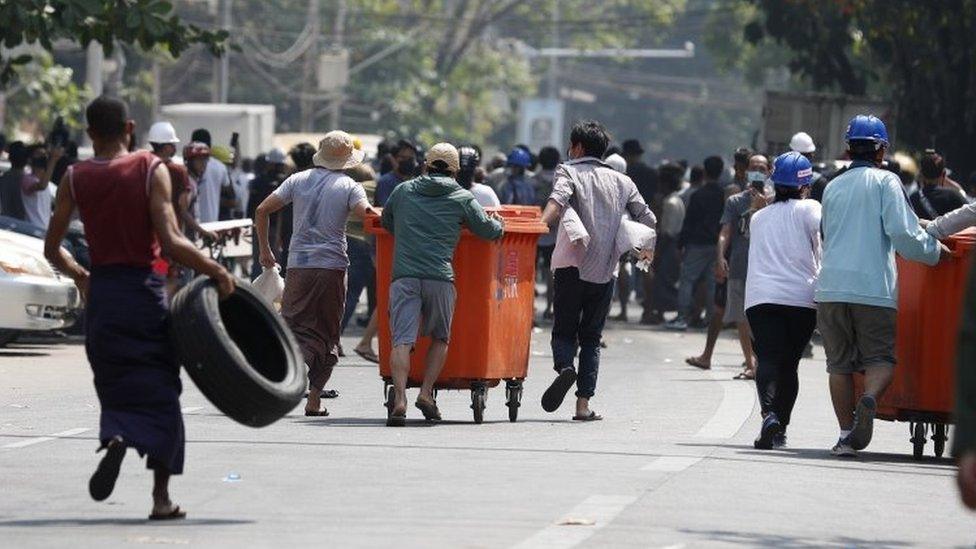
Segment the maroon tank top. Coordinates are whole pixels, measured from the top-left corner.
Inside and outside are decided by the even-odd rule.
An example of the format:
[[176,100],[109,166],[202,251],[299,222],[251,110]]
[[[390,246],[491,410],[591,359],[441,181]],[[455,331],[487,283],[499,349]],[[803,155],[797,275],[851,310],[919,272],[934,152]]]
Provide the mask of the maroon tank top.
[[123,265],[139,267],[150,267],[160,254],[160,247],[151,219],[149,203],[149,188],[152,174],[161,160],[147,151],[139,151],[110,160],[92,159],[71,165],[68,172],[70,189],[81,218],[90,250],[92,266]]

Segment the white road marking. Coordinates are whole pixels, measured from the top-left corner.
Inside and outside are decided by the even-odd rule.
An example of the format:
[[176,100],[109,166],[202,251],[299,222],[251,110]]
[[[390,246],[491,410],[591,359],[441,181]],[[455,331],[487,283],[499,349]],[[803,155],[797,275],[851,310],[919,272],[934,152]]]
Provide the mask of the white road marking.
[[702,460],[705,456],[662,456],[657,458],[650,463],[641,468],[642,471],[679,472],[684,470],[696,464]]
[[191,414],[198,411],[202,410],[204,407],[200,406],[196,406],[194,407],[183,407],[181,411],[184,414]]
[[594,533],[608,524],[626,508],[637,500],[637,496],[609,495],[596,495],[589,497],[560,519],[515,546],[515,549],[569,549],[578,545],[591,537]]
[[76,428],[65,431],[44,436],[31,438],[16,442],[4,445],[2,448],[11,448],[9,449],[21,448],[61,438],[70,437],[92,430],[88,428]]
[[732,438],[742,427],[751,415],[756,399],[756,390],[755,383],[750,381],[732,380],[728,371],[709,371],[710,376],[719,383],[723,390],[723,398],[718,408],[712,417],[694,436],[698,438],[725,439]]

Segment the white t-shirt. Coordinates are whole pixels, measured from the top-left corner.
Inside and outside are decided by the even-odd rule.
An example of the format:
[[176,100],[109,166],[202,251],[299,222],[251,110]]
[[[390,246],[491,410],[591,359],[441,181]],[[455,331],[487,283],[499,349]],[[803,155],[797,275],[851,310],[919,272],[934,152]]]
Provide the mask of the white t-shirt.
[[293,204],[293,232],[289,247],[288,268],[315,268],[345,270],[349,264],[347,253],[346,225],[349,214],[361,203],[368,203],[364,187],[343,173],[322,168],[313,168],[290,176],[272,193],[287,204]]
[[494,190],[490,187],[486,185],[478,183],[473,183],[470,190],[479,204],[484,208],[491,207],[500,207],[500,202]]
[[21,193],[26,215],[26,221],[37,227],[47,230],[52,213],[51,207],[52,201],[52,194],[48,188],[35,191],[29,191],[23,190],[27,187],[38,183],[38,178],[31,174],[25,174],[21,184]]
[[746,282],[745,309],[762,304],[774,304],[810,308],[816,308],[814,294],[821,263],[822,251],[820,235],[821,205],[814,200],[806,199],[774,203],[753,214],[750,227],[749,267]]
[[213,222],[219,220],[221,190],[223,186],[230,185],[229,175],[226,166],[218,160],[210,157],[203,174],[197,182],[198,192],[197,204],[198,216],[198,222],[203,223]]

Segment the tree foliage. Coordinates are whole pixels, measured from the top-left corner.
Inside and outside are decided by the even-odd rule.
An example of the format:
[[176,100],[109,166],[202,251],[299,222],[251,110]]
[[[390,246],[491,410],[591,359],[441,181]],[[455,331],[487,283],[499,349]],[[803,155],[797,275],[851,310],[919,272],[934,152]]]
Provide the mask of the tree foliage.
[[849,94],[880,93],[892,98],[898,109],[897,125],[899,143],[917,150],[934,146],[946,153],[948,162],[960,173],[976,171],[976,157],[971,153],[976,144],[976,55],[971,38],[976,30],[976,0],[943,0],[935,2],[920,2],[912,0],[745,0],[760,9],[751,26],[755,42],[767,35],[793,52],[790,67],[797,73],[806,76],[819,88],[836,89]]
[[[202,29],[194,25],[187,25],[174,15],[172,2],[162,0],[0,0],[0,44],[9,50],[23,45],[38,45],[45,50],[52,51],[56,42],[60,40],[75,41],[86,47],[92,42],[100,44],[108,56],[117,42],[136,45],[146,50],[159,46],[166,48],[172,55],[177,56],[193,44],[202,44],[217,56],[225,51],[228,33],[222,30],[212,31]],[[29,53],[7,58],[0,53],[0,87],[9,85],[15,74],[15,66],[27,63],[30,59]]]
[[[57,118],[62,118],[70,129],[77,130],[82,128],[82,113],[86,102],[89,98],[88,90],[75,84],[72,79],[72,69],[55,64],[49,54],[39,55],[33,62],[18,65],[15,69],[15,84],[3,92],[3,116],[0,116],[0,129],[11,131],[24,130],[41,135],[49,129]],[[34,126],[30,128],[16,127],[21,121],[28,121]]]

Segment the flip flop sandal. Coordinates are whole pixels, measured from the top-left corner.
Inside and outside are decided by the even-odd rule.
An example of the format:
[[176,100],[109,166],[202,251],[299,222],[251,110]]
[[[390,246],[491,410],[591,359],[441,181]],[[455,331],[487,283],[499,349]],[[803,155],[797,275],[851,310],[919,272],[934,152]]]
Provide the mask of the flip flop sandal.
[[746,372],[741,372],[732,378],[734,379],[732,380],[755,380],[755,376],[754,374],[750,374]]
[[696,357],[688,357],[685,361],[688,365],[704,370],[710,370],[711,368],[710,364],[707,365],[701,361]]
[[587,422],[604,420],[602,419],[604,418],[595,412],[591,411],[590,414],[583,416],[578,415],[573,417],[573,420],[576,421]]
[[102,501],[108,498],[112,493],[120,471],[121,464],[125,455],[126,447],[122,442],[117,444],[108,446],[106,450],[106,454],[102,459],[92,476],[89,483],[89,492],[92,498],[96,501]]
[[440,421],[442,418],[436,403],[430,403],[418,399],[415,404],[416,407],[421,410],[424,416],[427,421]]
[[571,368],[567,368],[560,371],[556,378],[542,396],[542,406],[545,411],[550,413],[556,411],[562,403],[568,391],[576,381],[577,375],[575,371]]
[[324,408],[320,410],[305,410],[305,417],[325,417],[330,415],[327,409]]
[[179,506],[177,506],[169,513],[165,513],[159,514],[155,512],[148,517],[149,520],[157,520],[161,521],[166,520],[178,520],[186,518],[186,512],[181,510]]
[[354,351],[358,356],[367,361],[378,365],[380,361],[378,356],[372,351],[362,351],[358,349],[354,349]]
[[398,414],[393,414],[391,413],[388,417],[386,424],[386,426],[391,427],[404,427],[406,423],[406,413]]
[[[336,390],[323,390],[320,394],[320,398],[325,399],[334,399],[340,396],[339,392]],[[305,398],[307,399],[309,395],[306,391]]]

